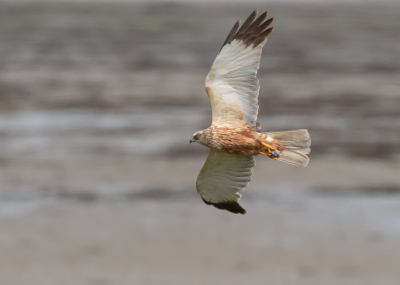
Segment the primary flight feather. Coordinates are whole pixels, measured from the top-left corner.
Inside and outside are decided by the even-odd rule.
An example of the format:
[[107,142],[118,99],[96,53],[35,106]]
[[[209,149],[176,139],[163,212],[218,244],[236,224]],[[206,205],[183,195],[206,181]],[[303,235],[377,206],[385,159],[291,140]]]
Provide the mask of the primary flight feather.
[[254,11],[240,27],[240,21],[236,22],[225,41],[206,78],[205,87],[212,106],[212,125],[208,128],[197,132],[191,137],[190,142],[196,142],[210,148],[210,152],[206,161],[198,176],[196,184],[197,190],[206,204],[235,213],[245,214],[246,210],[242,208],[238,201],[241,197],[240,192],[247,186],[251,179],[252,170],[255,165],[255,156],[262,154],[276,160],[282,161],[296,166],[305,167],[309,160],[306,154],[310,152],[311,141],[307,129],[291,131],[262,133],[257,121],[258,109],[259,82],[256,76],[259,67],[262,50],[267,40],[267,36],[274,30],[268,26],[272,23],[273,18],[266,20],[267,12],[263,13],[256,19],[257,11]]

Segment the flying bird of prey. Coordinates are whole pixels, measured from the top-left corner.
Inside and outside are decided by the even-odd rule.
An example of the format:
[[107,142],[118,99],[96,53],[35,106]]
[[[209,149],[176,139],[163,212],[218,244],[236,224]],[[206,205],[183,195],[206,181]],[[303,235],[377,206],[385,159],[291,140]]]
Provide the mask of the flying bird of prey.
[[258,111],[259,82],[256,76],[259,66],[262,49],[267,41],[267,36],[274,30],[268,26],[272,23],[273,18],[266,20],[267,12],[263,13],[256,19],[257,11],[254,11],[240,27],[240,21],[237,21],[228,35],[206,78],[205,88],[212,106],[212,125],[206,129],[194,133],[189,142],[196,142],[211,149],[208,157],[198,176],[196,184],[197,190],[206,204],[235,213],[245,214],[246,210],[237,202],[241,197],[240,192],[247,186],[251,179],[252,170],[255,165],[255,156],[261,154],[273,159],[301,167],[305,167],[310,159],[306,156],[310,151],[311,141],[307,129],[290,131],[274,132],[261,132],[260,125],[256,122]]

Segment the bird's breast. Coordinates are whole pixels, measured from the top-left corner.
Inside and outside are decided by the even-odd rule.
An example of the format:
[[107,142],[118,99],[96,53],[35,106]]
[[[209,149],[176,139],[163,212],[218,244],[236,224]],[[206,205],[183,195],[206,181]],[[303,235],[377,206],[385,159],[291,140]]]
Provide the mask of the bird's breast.
[[238,128],[232,127],[217,127],[213,126],[211,133],[212,135],[210,147],[214,148],[234,154],[243,155],[256,155],[260,154],[260,150],[261,146],[257,138],[257,133],[253,131],[249,128],[239,127]]

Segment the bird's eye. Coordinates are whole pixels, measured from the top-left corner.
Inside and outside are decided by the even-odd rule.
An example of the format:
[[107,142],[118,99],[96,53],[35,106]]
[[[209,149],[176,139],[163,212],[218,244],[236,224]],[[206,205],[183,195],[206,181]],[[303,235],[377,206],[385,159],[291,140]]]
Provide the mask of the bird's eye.
[[196,134],[194,137],[195,140],[198,140],[199,136],[199,134]]

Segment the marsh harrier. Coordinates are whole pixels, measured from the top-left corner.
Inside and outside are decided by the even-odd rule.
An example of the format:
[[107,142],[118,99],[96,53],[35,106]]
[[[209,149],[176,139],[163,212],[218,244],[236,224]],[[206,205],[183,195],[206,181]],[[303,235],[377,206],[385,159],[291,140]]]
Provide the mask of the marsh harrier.
[[206,78],[205,88],[212,106],[212,125],[208,128],[197,132],[191,137],[190,142],[196,142],[211,149],[208,157],[198,176],[196,184],[197,190],[206,204],[235,213],[245,214],[246,210],[242,208],[238,201],[241,197],[240,192],[247,186],[251,179],[252,169],[255,165],[255,156],[261,154],[273,159],[301,167],[305,167],[310,159],[306,156],[310,151],[311,141],[307,129],[278,132],[261,132],[260,125],[256,122],[258,111],[259,82],[256,76],[260,61],[260,57],[268,36],[274,29],[267,27],[272,23],[273,18],[266,20],[267,12],[263,13],[256,19],[257,11],[254,11],[240,27],[240,21],[236,22],[226,39]]

